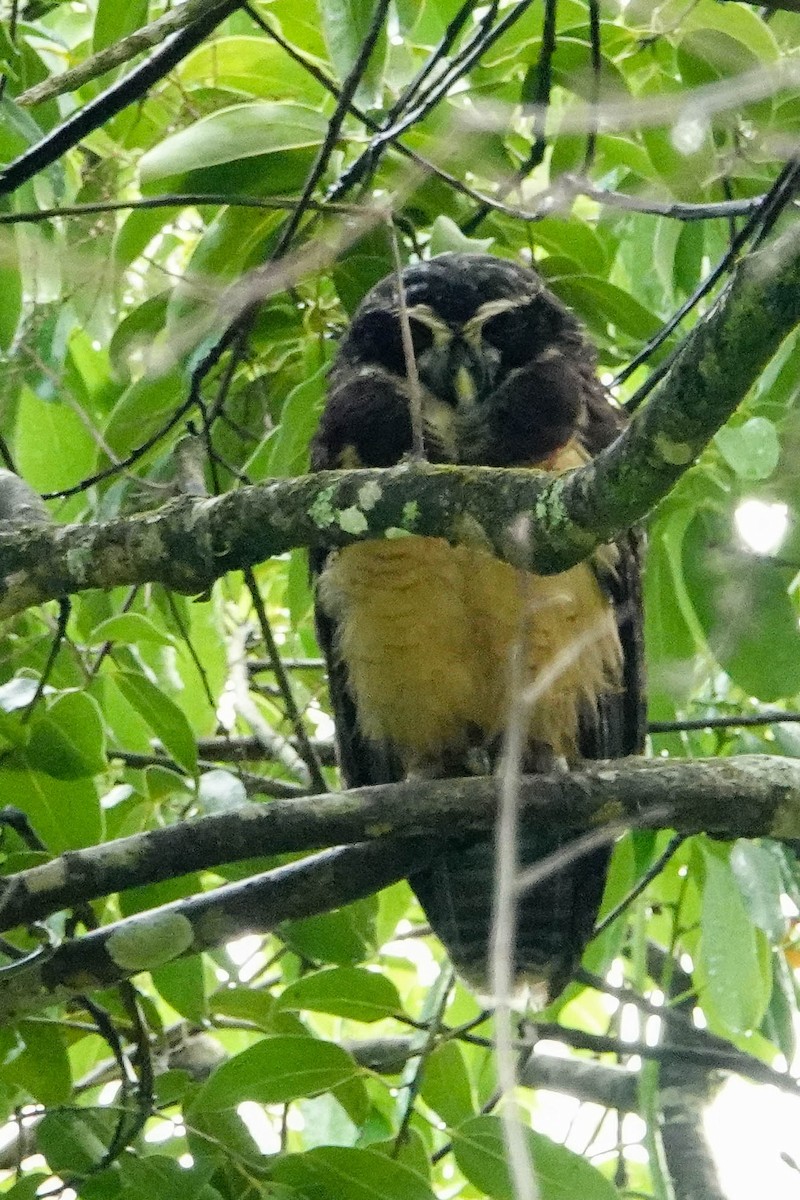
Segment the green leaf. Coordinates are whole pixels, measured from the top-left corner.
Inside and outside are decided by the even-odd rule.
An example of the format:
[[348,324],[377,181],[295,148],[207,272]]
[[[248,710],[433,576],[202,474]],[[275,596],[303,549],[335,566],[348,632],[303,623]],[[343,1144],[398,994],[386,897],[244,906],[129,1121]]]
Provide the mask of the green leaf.
[[43,1025],[28,1021],[22,1021],[18,1030],[25,1048],[3,1067],[3,1084],[22,1088],[35,1100],[46,1105],[54,1105],[66,1103],[72,1095],[72,1078],[64,1031],[56,1025]]
[[[540,1200],[574,1200],[578,1196],[583,1200],[617,1200],[618,1192],[604,1176],[581,1157],[544,1136],[526,1128],[521,1131],[529,1149],[536,1174]],[[480,1193],[498,1200],[516,1200],[517,1195],[508,1166],[501,1119],[494,1116],[477,1116],[465,1122],[454,1131],[453,1142],[456,1161],[463,1174]]]
[[265,474],[269,478],[302,475],[308,468],[308,448],[311,437],[316,429],[324,401],[325,388],[329,367],[326,363],[288,393],[281,414],[281,421],[270,442]]
[[174,639],[147,617],[138,613],[121,613],[100,622],[92,632],[92,645],[98,645],[104,642],[116,642],[136,645],[142,642],[153,642],[162,646],[173,645]]
[[765,417],[755,416],[738,426],[725,426],[715,434],[714,442],[725,460],[735,473],[743,479],[754,481],[768,479],[774,472],[780,459],[780,443],[775,425]]
[[568,275],[552,282],[553,290],[593,328],[613,339],[625,334],[636,341],[643,341],[649,338],[660,328],[661,322],[657,316],[620,288],[603,279],[582,275]]
[[[331,60],[341,82],[349,75],[358,58],[371,24],[377,0],[317,0],[326,43]],[[368,108],[377,107],[381,99],[382,79],[387,47],[385,24],[377,40],[355,95],[356,104]]]
[[303,956],[314,961],[335,963],[341,965],[351,965],[364,959],[374,948],[374,924],[377,911],[377,897],[370,897],[353,903],[335,911],[286,923],[280,927],[280,936],[289,946]]
[[796,1024],[798,1012],[797,990],[794,975],[784,953],[773,954],[773,986],[769,1009],[762,1024],[762,1032],[780,1051],[788,1062],[794,1062],[797,1047]]
[[396,987],[386,976],[354,967],[337,967],[331,969],[306,975],[285,988],[278,1001],[281,1008],[324,1012],[363,1022],[371,1022],[387,1018],[400,1011],[402,1006]]
[[306,67],[296,62],[279,46],[263,37],[230,36],[206,42],[185,59],[176,72],[185,86],[225,86],[266,99],[278,101],[294,100],[318,106],[328,93]]
[[483,239],[471,238],[462,233],[457,224],[449,217],[441,214],[433,223],[429,245],[429,249],[431,257],[447,252],[470,253],[480,253],[487,252],[495,239],[491,237]]
[[96,443],[79,414],[70,406],[57,400],[44,400],[25,386],[21,391],[14,442],[16,467],[25,480],[37,491],[57,490],[75,485],[92,471],[96,458]]
[[387,229],[384,223],[380,223],[348,247],[345,253],[338,257],[332,268],[332,275],[338,294],[348,314],[352,314],[368,290],[393,270],[394,262]]
[[181,1200],[218,1200],[220,1194],[214,1189],[208,1187],[209,1168],[207,1164],[187,1167],[162,1154],[148,1154],[140,1156],[127,1155],[123,1157],[120,1163],[123,1188],[119,1194],[121,1200],[152,1200],[169,1196],[177,1197]]
[[281,216],[277,213],[235,206],[221,210],[211,222],[195,246],[187,268],[184,286],[173,290],[167,310],[166,337],[186,338],[185,328],[187,324],[205,330],[208,323],[208,306],[206,292],[209,280],[226,281],[264,259],[268,242],[281,222]]
[[147,186],[178,178],[192,177],[192,173],[224,166],[228,168],[226,174],[207,177],[219,183],[218,191],[237,190],[238,176],[230,170],[230,164],[252,160],[252,168],[241,179],[260,178],[263,194],[274,194],[301,182],[310,159],[307,153],[302,155],[290,179],[276,173],[282,165],[291,165],[285,155],[298,151],[313,152],[322,142],[327,127],[325,119],[316,110],[295,104],[255,101],[219,110],[167,138],[143,156],[139,164],[142,183]]
[[199,955],[175,960],[155,969],[151,973],[155,988],[177,1013],[196,1024],[202,1024],[208,1016],[203,959]]
[[2,239],[2,259],[0,259],[0,349],[7,350],[12,346],[17,330],[22,310],[22,298],[23,290],[21,273],[16,258],[14,245],[10,238],[4,235]]
[[[185,397],[186,385],[181,369],[175,367],[165,373],[155,372],[135,381],[123,392],[111,413],[103,433],[103,443],[115,454],[123,456],[146,441],[156,430],[161,429]],[[95,447],[96,465],[101,468],[107,466],[110,461],[103,447],[98,453]]]
[[116,0],[98,0],[97,13],[94,26],[93,49],[95,53],[122,39],[146,23],[148,13],[148,0],[126,0],[125,4]]
[[75,692],[62,695],[49,707],[45,715],[34,721],[25,755],[32,768],[43,771],[55,778],[65,780],[91,776],[107,768],[105,734],[99,707],[95,700],[84,693]]
[[335,1044],[309,1037],[278,1037],[265,1038],[219,1066],[196,1094],[191,1107],[192,1113],[204,1113],[234,1108],[245,1099],[265,1104],[278,1104],[328,1091],[354,1077],[358,1069],[351,1056]]
[[768,25],[749,6],[742,4],[731,5],[722,8],[713,0],[701,0],[691,8],[681,13],[680,28],[681,35],[687,35],[696,30],[716,30],[745,47],[764,63],[772,63],[780,57],[780,49]]
[[435,1047],[425,1062],[420,1094],[425,1103],[444,1120],[447,1125],[453,1126],[473,1115],[475,1108],[469,1076],[463,1051],[460,1045],[453,1040],[448,1040]]
[[273,1179],[296,1188],[305,1195],[313,1196],[317,1200],[434,1200],[434,1195],[428,1183],[415,1171],[372,1150],[343,1147],[321,1147],[302,1154],[283,1156],[276,1163],[270,1175]]
[[683,541],[683,576],[688,594],[712,652],[733,681],[747,694],[768,703],[797,694],[800,689],[800,631],[795,608],[787,589],[791,576],[779,567],[750,554],[743,560],[732,542],[730,529],[719,517],[706,512],[698,515],[689,527]]
[[82,1108],[74,1110],[59,1110],[45,1113],[36,1131],[36,1141],[38,1149],[46,1158],[52,1172],[57,1173],[83,1175],[95,1168],[102,1160],[112,1137],[117,1115],[112,1108]]
[[197,771],[197,745],[190,726],[182,710],[154,684],[146,676],[130,671],[118,671],[114,677],[116,684],[128,702],[147,723],[150,728],[162,742],[167,752],[190,774],[195,775]]
[[[685,700],[692,690],[697,642],[684,614],[677,588],[684,589],[680,556],[671,553],[667,535],[682,538],[679,522],[668,518],[656,523],[648,548],[645,566],[645,634],[648,668],[648,687],[651,701],[673,705]],[[676,571],[681,577],[676,580]]]
[[128,266],[143,253],[149,244],[161,231],[167,225],[171,224],[180,214],[182,210],[179,206],[167,206],[150,209],[140,209],[132,211],[116,232],[113,243],[114,262],[121,268]]
[[758,841],[739,839],[731,850],[730,863],[732,872],[741,892],[752,920],[767,936],[774,947],[780,945],[786,934],[787,922],[782,912],[781,903],[784,887],[779,863],[767,845]]
[[65,780],[60,780],[29,767],[18,769],[8,766],[3,771],[3,785],[7,795],[14,797],[14,803],[28,815],[36,831],[50,852],[54,854],[95,844],[103,837],[103,820],[95,784],[87,777]]
[[696,973],[703,1003],[709,1005],[719,1020],[730,1030],[741,1034],[758,1027],[769,1004],[772,982],[769,948],[763,933],[752,924],[739,888],[730,868],[727,850],[704,839],[698,839],[705,874],[701,905],[701,936]]
[[531,226],[531,236],[534,243],[546,249],[551,256],[563,256],[573,260],[587,275],[604,275],[609,266],[608,255],[602,241],[596,232],[585,223],[577,221],[569,221],[556,217],[547,217]]
[[47,1174],[38,1172],[33,1174],[28,1174],[18,1180],[5,1195],[9,1200],[36,1200],[41,1194],[40,1190],[49,1178]]

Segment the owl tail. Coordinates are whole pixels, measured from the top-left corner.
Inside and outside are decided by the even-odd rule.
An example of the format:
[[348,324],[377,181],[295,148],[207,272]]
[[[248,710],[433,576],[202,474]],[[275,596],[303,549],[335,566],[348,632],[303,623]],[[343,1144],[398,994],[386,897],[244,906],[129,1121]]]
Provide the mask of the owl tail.
[[[590,938],[602,897],[610,853],[605,849],[594,852],[522,895],[518,901],[514,955],[514,972],[519,981],[530,985],[548,1002],[554,999],[568,983]],[[432,927],[444,945],[455,968],[477,991],[490,992],[489,961],[494,883],[494,848],[491,840],[479,840],[447,851],[409,879]],[[541,830],[520,835],[518,846],[520,869],[530,866],[560,848],[571,836],[561,831]]]

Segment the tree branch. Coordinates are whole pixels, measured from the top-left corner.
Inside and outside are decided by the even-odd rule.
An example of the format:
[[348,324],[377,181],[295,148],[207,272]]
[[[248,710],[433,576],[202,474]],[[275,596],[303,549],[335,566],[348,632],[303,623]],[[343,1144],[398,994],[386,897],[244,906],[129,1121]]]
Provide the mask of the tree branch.
[[[492,827],[497,811],[497,781],[488,776],[456,780],[416,780],[337,793],[249,805],[235,812],[206,817],[65,854],[44,865],[19,872],[0,881],[0,930],[30,923],[56,911],[115,892],[235,861],[394,837],[442,837],[457,830],[459,838]],[[800,838],[800,760],[755,755],[685,761],[629,759],[593,764],[579,771],[524,777],[520,787],[520,820],[574,832],[618,820],[650,825],[666,808],[671,826],[685,834],[706,831],[720,837]],[[331,894],[328,907],[345,902]]]
[[[739,265],[731,285],[708,317],[695,329],[647,404],[615,443],[585,467],[556,479],[527,470],[406,464],[387,470],[328,472],[246,488],[214,498],[181,498],[157,512],[101,524],[0,533],[0,575],[5,579],[0,618],[40,602],[87,589],[157,581],[181,593],[200,594],[227,571],[256,563],[297,546],[328,547],[380,536],[415,535],[482,538],[503,558],[548,574],[565,569],[644,516],[666,494],[732,412],[787,335],[800,320],[800,233],[795,228]],[[531,517],[531,545],[523,547],[511,533],[522,513]]]
[[404,877],[413,868],[424,865],[433,849],[413,839],[397,844],[362,845],[331,850],[296,863],[116,922],[53,949],[49,947],[0,969],[0,1025],[16,1020],[25,1014],[66,1000],[78,994],[104,988],[186,955],[219,947],[248,933],[265,933],[285,921],[313,915],[361,899]]
[[225,0],[186,0],[179,6],[171,9],[155,21],[138,29],[91,56],[75,67],[48,78],[26,90],[16,97],[15,102],[22,106],[32,106],[68,92],[76,90],[84,84],[108,72],[146,50],[161,44],[166,36],[223,7]]

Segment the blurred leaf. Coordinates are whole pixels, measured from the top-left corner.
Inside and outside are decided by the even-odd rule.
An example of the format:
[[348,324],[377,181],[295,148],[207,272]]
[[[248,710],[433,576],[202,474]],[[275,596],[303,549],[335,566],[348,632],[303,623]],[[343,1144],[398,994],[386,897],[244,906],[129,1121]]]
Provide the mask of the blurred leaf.
[[190,774],[197,774],[197,748],[195,738],[182,710],[144,675],[129,671],[119,671],[114,676],[115,682],[129,703],[144,719],[163,744],[166,751]]
[[374,932],[377,909],[377,897],[370,897],[331,912],[283,924],[280,928],[280,936],[291,948],[313,961],[334,963],[347,966],[362,961],[374,947]]
[[271,1178],[297,1188],[305,1195],[312,1195],[315,1200],[373,1200],[376,1196],[383,1200],[434,1200],[434,1194],[427,1182],[411,1169],[372,1150],[340,1147],[322,1147],[305,1153],[285,1156],[277,1161],[271,1172]]
[[436,1046],[425,1060],[420,1094],[425,1103],[450,1127],[474,1115],[475,1108],[470,1081],[462,1048],[455,1040],[447,1040]]
[[265,474],[267,478],[278,478],[303,474],[308,468],[308,449],[311,438],[317,427],[324,400],[325,388],[329,367],[326,363],[288,393],[281,414],[281,421],[270,441]]
[[429,245],[429,250],[432,257],[447,252],[470,253],[480,253],[488,251],[494,240],[493,238],[478,239],[468,237],[462,233],[457,224],[449,217],[441,214],[433,223]]
[[[253,177],[261,178],[263,194],[276,194],[290,181],[278,173],[284,164],[291,169],[291,161],[285,157],[289,152],[314,150],[323,141],[327,122],[316,110],[295,104],[254,101],[219,110],[167,138],[143,156],[139,164],[142,183],[147,186],[170,179],[184,178],[190,187],[192,173],[253,159]],[[297,183],[301,182],[308,159],[305,154],[297,163]],[[233,176],[228,170],[228,191]]]
[[75,485],[92,471],[96,457],[96,443],[87,427],[86,422],[69,404],[54,400],[43,400],[26,387],[21,390],[16,433],[14,441],[16,467],[27,482],[37,491],[55,491]]
[[110,1108],[83,1108],[71,1110],[56,1110],[45,1114],[36,1129],[36,1143],[39,1150],[46,1158],[51,1171],[57,1173],[82,1175],[88,1173],[102,1161],[112,1136],[117,1114]]
[[43,771],[57,779],[76,779],[96,774],[106,768],[105,736],[99,707],[94,699],[84,693],[68,693],[56,699],[44,716],[36,718],[32,725],[26,755],[32,769]]
[[8,350],[14,341],[22,311],[23,289],[22,280],[13,244],[9,236],[4,234],[0,242],[0,250],[2,254],[0,261],[0,350]]
[[207,1019],[208,1009],[206,997],[204,964],[201,957],[195,956],[169,962],[151,971],[153,983],[158,992],[178,1014],[195,1024],[202,1024]]
[[[618,1195],[616,1189],[591,1165],[572,1151],[529,1129],[522,1129],[521,1133],[527,1145],[535,1171],[540,1200],[574,1200],[578,1195],[583,1200],[614,1200]],[[517,1193],[509,1171],[501,1119],[495,1116],[477,1116],[466,1121],[454,1131],[453,1140],[456,1162],[468,1180],[480,1193],[498,1200],[516,1200]]]
[[[371,24],[377,0],[317,0],[327,47],[341,83],[348,77],[358,58]],[[384,23],[355,94],[356,103],[365,108],[377,107],[381,98],[382,79],[387,47],[386,29]]]
[[352,314],[368,290],[393,270],[394,262],[387,229],[381,222],[349,246],[345,254],[338,256],[332,268],[332,275],[338,294],[348,314]]
[[136,613],[122,613],[101,622],[93,631],[93,644],[98,645],[106,641],[127,643],[133,645],[143,642],[153,642],[160,645],[173,645],[173,639],[153,621],[144,615]]
[[345,1051],[333,1043],[305,1037],[264,1037],[261,1041],[220,1065],[195,1095],[191,1108],[192,1114],[234,1108],[244,1100],[253,1100],[263,1104],[277,1104],[327,1091],[357,1074],[356,1064]]
[[779,866],[775,858],[768,848],[758,841],[739,839],[732,848],[730,858],[731,870],[741,892],[752,920],[767,936],[773,946],[779,945],[784,939],[787,923],[782,913],[781,902],[784,887]]
[[358,968],[339,967],[306,975],[285,988],[278,1001],[280,1007],[325,1012],[363,1022],[371,1022],[387,1018],[401,1011],[402,1005],[395,985],[384,976]]
[[658,317],[621,289],[603,279],[582,275],[570,275],[553,282],[553,290],[591,326],[605,334],[612,328],[617,335],[625,335],[637,341],[649,339],[662,325]]
[[741,1033],[758,1028],[769,1003],[772,984],[769,948],[763,933],[752,924],[730,866],[726,849],[703,839],[698,841],[704,868],[704,881],[701,904],[701,940],[696,976],[703,1004],[711,1006],[718,1019],[730,1030]]
[[749,6],[742,4],[731,5],[722,9],[712,0],[701,0],[683,13],[680,28],[681,34],[689,34],[696,30],[715,30],[749,50],[764,63],[774,62],[780,55],[779,47],[767,23]]
[[698,515],[688,528],[683,547],[684,580],[695,611],[717,661],[745,693],[769,703],[800,692],[800,631],[794,606],[787,590],[789,574],[752,554],[743,557],[732,544],[730,532],[719,519],[706,513]]
[[309,70],[297,63],[278,45],[262,37],[233,36],[216,38],[212,43],[205,43],[186,58],[176,71],[184,86],[220,84],[266,99],[278,101],[294,100],[316,106],[323,100],[327,93]]
[[50,853],[54,854],[96,844],[103,836],[103,821],[95,785],[88,777],[61,780],[29,767],[18,769],[9,765],[4,768],[3,783],[7,795],[13,796],[15,805],[25,812]]
[[25,1048],[3,1067],[3,1082],[23,1089],[30,1098],[44,1105],[55,1105],[67,1103],[72,1095],[72,1076],[64,1031],[55,1025],[44,1025],[29,1021],[22,1021],[17,1029]]
[[122,39],[146,23],[148,12],[148,0],[127,0],[123,5],[117,0],[98,0],[94,29],[93,48],[95,53]]
[[780,445],[775,425],[764,417],[755,416],[739,426],[725,426],[716,433],[714,441],[729,466],[743,479],[754,481],[769,478],[777,467],[780,455]]

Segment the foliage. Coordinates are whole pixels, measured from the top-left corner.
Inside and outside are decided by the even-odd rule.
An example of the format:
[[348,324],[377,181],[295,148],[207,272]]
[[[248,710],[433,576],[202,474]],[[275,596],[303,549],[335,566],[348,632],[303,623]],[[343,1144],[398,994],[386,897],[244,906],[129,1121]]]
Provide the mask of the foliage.
[[[712,290],[628,373],[624,371],[725,256],[778,178],[800,131],[798,15],[727,3],[558,0],[551,46],[544,3],[460,4],[453,0],[395,0],[346,114],[336,107],[373,17],[371,0],[263,0],[228,17],[165,76],[5,195],[0,221],[1,455],[45,499],[56,522],[102,521],[163,504],[186,487],[185,455],[198,461],[209,493],[303,472],[336,337],[367,288],[393,269],[393,235],[404,258],[466,247],[533,261],[556,293],[579,313],[597,342],[602,373],[628,401],[713,301]],[[2,1117],[21,1122],[0,1190],[20,1200],[55,1175],[88,1200],[167,1193],[200,1199],[513,1196],[497,1120],[491,1018],[447,969],[407,885],[398,884],[370,898],[203,956],[170,961],[126,984],[27,1019],[0,1034]],[[3,798],[27,815],[35,837],[9,826],[2,845],[6,875],[65,852],[250,802],[313,790],[315,768],[335,787],[334,767],[309,765],[303,735],[329,765],[330,722],[303,555],[264,563],[256,573],[275,644],[238,575],[191,601],[153,586],[73,597],[63,640],[56,606],[21,614],[0,635]],[[800,339],[791,335],[743,407],[650,521],[646,589],[651,721],[761,712],[765,705],[796,706],[800,688],[798,422]],[[686,987],[707,1028],[764,1065],[794,1058],[797,1002],[792,943],[800,893],[793,856],[774,843],[721,844],[701,836],[683,843],[643,892],[589,949],[585,965],[655,1002]],[[119,82],[130,63],[32,105],[26,94],[163,15],[163,0],[22,3],[0,42],[6,81],[0,104],[0,155],[14,161]],[[543,1199],[667,1194],[655,1148],[654,1076],[642,1076],[646,1135],[595,1105],[570,1128],[536,1091],[518,1090]],[[144,886],[9,933],[7,962],[83,925],[104,924],[273,865],[244,863]],[[767,727],[670,730],[652,735],[655,755],[800,754],[793,723]],[[624,1057],[616,996],[575,983],[548,1017],[608,1039]],[[666,849],[667,833],[625,837],[616,852],[604,906],[609,912]],[[255,297],[261,300],[231,358],[215,354],[221,332]],[[402,1035],[407,1041],[385,1075],[370,1056]],[[626,1024],[625,1039],[644,1037],[645,1009]],[[761,537],[737,535],[754,512]],[[593,71],[593,17],[599,16],[599,54]],[[325,134],[343,116],[332,147]]]

